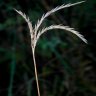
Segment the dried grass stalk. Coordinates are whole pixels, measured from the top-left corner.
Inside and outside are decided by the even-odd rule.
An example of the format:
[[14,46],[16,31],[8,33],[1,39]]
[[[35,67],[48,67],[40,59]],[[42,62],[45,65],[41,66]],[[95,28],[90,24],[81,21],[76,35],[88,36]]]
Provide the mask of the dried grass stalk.
[[33,57],[34,64],[35,74],[36,82],[37,86],[38,96],[40,96],[40,90],[38,80],[37,70],[35,56],[35,48],[38,40],[42,34],[49,30],[56,29],[60,29],[65,30],[71,32],[76,35],[82,40],[86,43],[87,43],[87,40],[82,36],[84,35],[82,35],[78,32],[73,29],[75,28],[70,28],[69,26],[59,25],[52,25],[48,27],[44,28],[41,29],[43,30],[39,30],[39,26],[40,27],[42,23],[45,19],[46,18],[53,13],[61,9],[71,7],[69,6],[73,6],[84,2],[86,1],[83,1],[79,2],[71,4],[71,3],[64,5],[64,4],[60,6],[58,6],[55,8],[49,11],[45,14],[44,13],[40,20],[37,21],[37,23],[33,29],[33,27],[31,22],[29,18],[30,17],[28,17],[23,13],[22,12],[15,9],[14,10],[18,13],[24,18],[28,25],[30,31],[31,39],[31,45]]

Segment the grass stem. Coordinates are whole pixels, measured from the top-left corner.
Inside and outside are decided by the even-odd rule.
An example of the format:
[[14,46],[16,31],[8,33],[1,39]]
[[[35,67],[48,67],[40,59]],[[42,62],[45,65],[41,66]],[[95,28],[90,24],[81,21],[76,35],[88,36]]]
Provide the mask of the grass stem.
[[40,90],[39,85],[38,74],[36,65],[35,54],[34,47],[32,51],[34,52],[32,52],[33,54],[34,68],[35,70],[35,75],[37,88],[38,94],[38,96],[40,96]]

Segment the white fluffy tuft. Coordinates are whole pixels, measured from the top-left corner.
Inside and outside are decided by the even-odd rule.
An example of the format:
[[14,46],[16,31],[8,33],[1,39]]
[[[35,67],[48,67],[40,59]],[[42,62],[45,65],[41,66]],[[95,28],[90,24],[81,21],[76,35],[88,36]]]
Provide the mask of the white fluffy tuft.
[[15,9],[14,10],[22,16],[28,24],[28,26],[30,31],[31,39],[31,43],[33,44],[31,44],[34,49],[35,49],[36,44],[40,36],[45,32],[49,30],[56,29],[61,29],[74,33],[76,35],[86,43],[87,43],[87,41],[84,37],[83,35],[82,35],[78,32],[73,29],[75,28],[70,28],[69,26],[57,25],[52,25],[48,27],[44,28],[41,29],[43,30],[39,30],[39,28],[44,20],[50,15],[53,13],[55,13],[55,12],[64,8],[70,7],[84,2],[86,1],[82,1],[80,2],[75,3],[71,4],[71,3],[64,5],[66,4],[60,5],[62,6],[57,6],[57,7],[49,11],[45,14],[44,13],[39,21],[38,19],[36,26],[35,24],[35,28],[32,27],[32,23],[30,21],[29,17],[26,16],[24,12],[23,14],[22,12]]

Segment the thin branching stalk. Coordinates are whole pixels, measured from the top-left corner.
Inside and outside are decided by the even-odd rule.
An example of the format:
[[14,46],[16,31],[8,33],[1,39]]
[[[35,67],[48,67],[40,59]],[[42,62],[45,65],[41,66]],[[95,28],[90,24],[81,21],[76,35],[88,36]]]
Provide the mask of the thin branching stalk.
[[76,5],[80,4],[86,1],[80,1],[82,2],[77,2],[72,4],[70,3],[65,5],[65,4],[60,5],[62,6],[57,6],[57,7],[49,11],[45,14],[43,14],[40,20],[38,20],[36,25],[35,26],[35,34],[37,34],[37,30],[38,31],[40,26],[47,17],[53,13],[57,12],[59,10],[70,7]]
[[43,14],[40,20],[39,19],[35,25],[35,27],[33,27],[31,22],[29,18],[30,17],[28,17],[23,13],[22,12],[15,9],[14,10],[18,13],[24,18],[28,25],[30,31],[31,41],[31,45],[33,58],[34,64],[35,74],[36,82],[37,86],[38,96],[40,96],[40,91],[38,79],[38,75],[37,70],[35,56],[35,49],[37,42],[41,35],[49,30],[56,29],[60,29],[71,32],[72,33],[79,37],[80,39],[86,43],[87,43],[87,41],[84,37],[83,35],[82,35],[78,32],[73,29],[75,28],[70,28],[69,26],[65,26],[60,24],[61,25],[52,25],[48,27],[45,27],[40,30],[39,29],[44,20],[53,13],[61,9],[65,8],[79,4],[83,3],[84,2],[86,1],[82,1],[80,2],[75,3],[71,4],[71,3],[64,5],[66,4],[60,5],[62,6],[57,6],[57,7],[49,11],[45,14]]

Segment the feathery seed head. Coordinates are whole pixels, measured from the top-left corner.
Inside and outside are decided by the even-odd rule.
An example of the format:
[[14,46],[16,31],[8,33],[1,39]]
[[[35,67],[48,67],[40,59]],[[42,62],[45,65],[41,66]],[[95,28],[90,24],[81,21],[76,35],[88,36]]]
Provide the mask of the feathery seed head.
[[62,6],[57,6],[57,7],[49,11],[45,14],[42,15],[41,19],[38,20],[35,26],[35,28],[33,28],[32,24],[29,18],[29,17],[26,16],[24,12],[23,14],[22,12],[15,9],[14,10],[24,18],[28,25],[30,32],[31,38],[31,42],[33,47],[31,47],[35,49],[36,44],[40,36],[45,32],[49,30],[56,29],[60,29],[65,30],[71,32],[76,35],[82,40],[86,43],[87,43],[87,41],[84,37],[83,35],[82,35],[78,32],[73,29],[75,28],[70,28],[69,26],[59,25],[52,25],[48,27],[44,28],[41,29],[43,30],[39,30],[39,28],[43,22],[47,17],[53,13],[55,13],[55,12],[64,8],[67,8],[75,5],[80,4],[86,1],[82,1],[80,2],[75,3],[71,4],[71,3],[64,5],[66,4],[60,5]]

